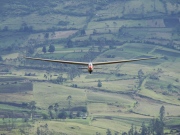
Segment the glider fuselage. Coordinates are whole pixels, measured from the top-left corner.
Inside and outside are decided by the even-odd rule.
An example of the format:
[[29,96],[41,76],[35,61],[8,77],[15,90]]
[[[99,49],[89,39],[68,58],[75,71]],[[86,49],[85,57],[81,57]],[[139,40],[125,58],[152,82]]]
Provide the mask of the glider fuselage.
[[90,63],[88,65],[88,72],[91,74],[93,71],[93,65],[94,64]]

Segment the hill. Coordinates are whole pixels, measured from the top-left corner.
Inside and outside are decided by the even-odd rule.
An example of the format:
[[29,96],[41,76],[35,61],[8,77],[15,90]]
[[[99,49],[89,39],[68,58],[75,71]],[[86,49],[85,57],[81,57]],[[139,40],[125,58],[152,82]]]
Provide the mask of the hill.
[[[100,0],[102,1],[94,0],[89,1],[85,0],[68,1],[62,0],[56,0],[52,1],[48,0],[14,1],[0,1],[0,54],[0,109],[0,134],[55,134],[122,134],[134,132],[143,134],[144,129],[155,133],[178,134],[179,132],[180,118],[179,114],[180,108],[180,87],[179,83],[180,75],[179,69],[180,65],[180,27],[179,8],[180,4],[178,0],[156,0],[152,1],[134,0]],[[155,60],[143,61],[124,64],[118,64],[105,66],[101,66],[90,75],[86,70],[80,70],[77,66],[28,60],[23,59],[23,55],[34,57],[81,61],[106,61],[137,58],[156,56],[161,58]],[[153,129],[154,124],[163,124],[163,128],[159,126],[158,130]]]

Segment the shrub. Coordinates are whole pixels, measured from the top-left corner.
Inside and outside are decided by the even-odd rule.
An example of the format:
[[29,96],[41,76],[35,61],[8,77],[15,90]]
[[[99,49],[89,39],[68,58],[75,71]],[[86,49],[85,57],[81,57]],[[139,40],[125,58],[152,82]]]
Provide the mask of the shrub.
[[64,111],[63,111],[58,114],[58,118],[62,119],[66,119],[67,115],[68,114]]
[[99,79],[98,82],[97,86],[99,87],[102,87],[102,83]]
[[42,114],[43,119],[48,119],[48,115],[46,114]]

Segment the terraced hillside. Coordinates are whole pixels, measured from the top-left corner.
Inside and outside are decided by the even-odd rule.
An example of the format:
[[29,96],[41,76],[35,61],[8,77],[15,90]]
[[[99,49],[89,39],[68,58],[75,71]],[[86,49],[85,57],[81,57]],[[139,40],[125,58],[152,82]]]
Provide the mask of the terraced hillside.
[[[122,0],[93,0],[89,1],[85,0],[57,0],[38,0],[24,1],[20,0],[14,1],[7,1],[1,0],[0,5],[0,115],[0,134],[58,134],[78,134],[100,135],[109,134],[178,134],[180,131],[180,86],[179,82],[180,76],[180,20],[179,16],[180,10],[180,4],[178,0],[156,0],[152,1],[134,0],[130,0],[126,1]],[[78,66],[30,60],[25,60],[23,56],[80,61],[88,62],[109,61],[149,57],[155,56],[159,59],[120,64],[101,66],[90,74],[85,70],[81,70]]]

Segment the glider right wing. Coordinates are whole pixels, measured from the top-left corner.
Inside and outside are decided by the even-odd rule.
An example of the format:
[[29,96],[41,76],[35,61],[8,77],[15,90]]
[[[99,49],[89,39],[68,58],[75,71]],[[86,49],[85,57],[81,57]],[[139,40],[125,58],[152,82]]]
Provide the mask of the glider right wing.
[[26,59],[37,60],[44,61],[53,62],[60,63],[71,64],[82,65],[87,66],[88,64],[89,63],[83,62],[79,62],[71,61],[57,60],[48,59],[36,58],[29,57],[25,57]]

